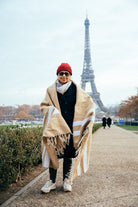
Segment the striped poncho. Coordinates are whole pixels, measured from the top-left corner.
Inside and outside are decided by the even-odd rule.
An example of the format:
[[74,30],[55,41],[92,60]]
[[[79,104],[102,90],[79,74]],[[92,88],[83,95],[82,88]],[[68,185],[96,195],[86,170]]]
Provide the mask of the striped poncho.
[[[40,108],[44,116],[43,126],[42,149],[42,162],[43,166],[47,168],[50,167],[58,170],[59,163],[58,165],[58,159],[57,155],[63,154],[64,149],[68,143],[70,138],[71,131],[61,114],[60,108],[58,100],[56,86],[56,82],[47,89],[46,95],[44,99],[40,105]],[[87,171],[89,165],[90,145],[92,137],[92,128],[94,120],[94,115],[95,111],[94,108],[94,104],[90,96],[85,92],[78,86],[73,82],[76,86],[76,100],[74,117],[73,124],[73,143],[76,150],[77,155],[75,159],[74,157],[70,176],[72,181],[76,176],[81,175]]]

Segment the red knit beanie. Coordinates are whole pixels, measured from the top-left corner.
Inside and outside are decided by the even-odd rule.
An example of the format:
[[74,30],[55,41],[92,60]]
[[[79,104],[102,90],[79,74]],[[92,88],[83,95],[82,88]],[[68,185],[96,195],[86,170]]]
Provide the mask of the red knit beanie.
[[61,63],[61,64],[58,68],[56,74],[57,74],[61,71],[68,71],[72,76],[72,71],[71,66],[67,63]]

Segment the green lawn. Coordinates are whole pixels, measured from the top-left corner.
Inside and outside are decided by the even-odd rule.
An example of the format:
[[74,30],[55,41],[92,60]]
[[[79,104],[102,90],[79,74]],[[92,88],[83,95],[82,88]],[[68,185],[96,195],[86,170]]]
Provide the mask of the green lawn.
[[135,126],[125,125],[123,126],[118,126],[120,127],[127,130],[134,131],[137,135],[138,133],[138,126]]

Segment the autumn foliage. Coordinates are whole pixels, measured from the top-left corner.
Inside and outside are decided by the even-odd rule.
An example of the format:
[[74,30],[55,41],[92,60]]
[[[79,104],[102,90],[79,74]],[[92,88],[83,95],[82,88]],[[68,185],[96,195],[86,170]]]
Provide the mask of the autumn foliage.
[[27,119],[31,118],[28,114],[23,111],[20,111],[17,115],[17,112],[14,117],[18,119],[18,118],[21,119]]
[[39,105],[35,105],[31,106],[26,104],[22,104],[24,105],[21,105],[17,107],[4,106],[0,106],[0,118],[3,119],[30,119],[41,118],[42,116],[42,114],[40,110],[40,106]]
[[127,119],[129,119],[130,118],[136,120],[134,121],[138,121],[138,95],[134,96],[132,96],[127,100],[122,101],[121,105],[120,103],[120,107],[119,110],[117,114],[119,117],[123,117]]

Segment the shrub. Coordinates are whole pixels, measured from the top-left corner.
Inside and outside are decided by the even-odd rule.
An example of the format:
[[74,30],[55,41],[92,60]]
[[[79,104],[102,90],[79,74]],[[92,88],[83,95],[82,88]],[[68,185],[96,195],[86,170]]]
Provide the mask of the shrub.
[[38,165],[41,161],[41,146],[42,128],[32,128],[18,129],[14,129],[7,127],[9,128],[1,128],[0,133],[0,188],[3,189],[7,188],[17,175],[18,173],[19,178],[21,177],[26,170],[31,168],[34,165]]
[[101,127],[102,127],[102,123],[95,123],[93,126],[93,128],[92,133],[93,133]]

